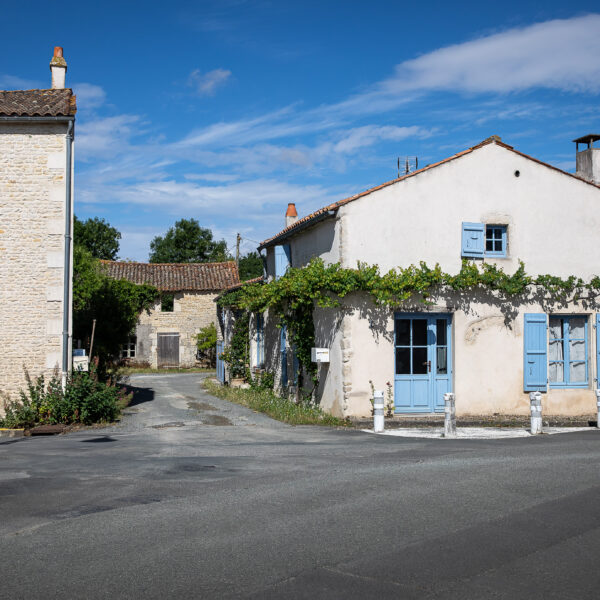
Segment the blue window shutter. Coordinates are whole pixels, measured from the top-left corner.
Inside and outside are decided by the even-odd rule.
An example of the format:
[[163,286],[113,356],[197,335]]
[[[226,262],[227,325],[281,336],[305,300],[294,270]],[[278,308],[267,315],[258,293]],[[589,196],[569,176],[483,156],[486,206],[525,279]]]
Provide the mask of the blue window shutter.
[[287,337],[286,326],[282,325],[280,332],[280,345],[281,367],[281,386],[285,388],[288,386],[287,359],[287,347],[286,349]]
[[485,225],[482,223],[473,223],[463,222],[462,225],[461,251],[461,255],[465,257],[484,257],[485,239]]
[[600,314],[596,312],[596,381],[598,385],[596,387],[600,388]]
[[547,315],[543,313],[526,313],[524,323],[524,391],[547,391]]
[[287,245],[281,245],[275,246],[275,278],[277,279],[283,276],[286,272],[291,263],[290,256],[291,258],[291,253],[290,246],[286,244]]

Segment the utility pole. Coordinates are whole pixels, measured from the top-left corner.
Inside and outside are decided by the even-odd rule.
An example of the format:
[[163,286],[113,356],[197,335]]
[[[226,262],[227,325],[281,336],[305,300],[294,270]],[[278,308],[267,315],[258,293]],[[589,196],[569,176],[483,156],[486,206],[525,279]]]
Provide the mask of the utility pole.
[[236,239],[236,265],[240,266],[239,265],[239,258],[240,248],[241,236],[238,232]]

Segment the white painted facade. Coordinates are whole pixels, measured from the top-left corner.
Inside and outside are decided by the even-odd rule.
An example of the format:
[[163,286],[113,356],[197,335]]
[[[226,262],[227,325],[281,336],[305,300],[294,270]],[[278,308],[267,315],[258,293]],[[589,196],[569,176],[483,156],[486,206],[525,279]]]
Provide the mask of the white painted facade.
[[[354,268],[358,261],[379,265],[381,272],[423,261],[432,268],[437,262],[446,273],[457,273],[461,267],[461,235],[463,222],[506,226],[506,257],[485,257],[475,261],[496,263],[512,274],[523,260],[527,274],[575,275],[587,281],[600,272],[600,187],[544,164],[491,139],[481,145],[435,165],[331,207],[330,214],[312,227],[309,220],[265,243],[268,277],[274,275],[274,245],[289,243],[292,267],[304,266],[315,255],[330,263],[340,262],[344,267]],[[319,367],[320,381],[317,398],[323,408],[339,416],[370,416],[370,379],[378,390],[395,378],[394,313],[450,314],[451,386],[456,395],[457,414],[529,414],[529,398],[523,387],[524,351],[523,327],[525,313],[544,313],[548,315],[583,315],[587,324],[587,385],[576,388],[549,386],[543,400],[544,414],[581,415],[594,414],[597,361],[595,314],[600,312],[598,301],[561,305],[533,294],[504,303],[489,292],[461,294],[444,291],[428,307],[415,300],[394,311],[375,307],[365,295],[355,294],[344,298],[341,309],[315,309],[316,345],[330,348],[330,363]],[[276,360],[266,367],[278,371],[277,352],[272,353]],[[277,346],[278,338],[267,338],[267,346]]]

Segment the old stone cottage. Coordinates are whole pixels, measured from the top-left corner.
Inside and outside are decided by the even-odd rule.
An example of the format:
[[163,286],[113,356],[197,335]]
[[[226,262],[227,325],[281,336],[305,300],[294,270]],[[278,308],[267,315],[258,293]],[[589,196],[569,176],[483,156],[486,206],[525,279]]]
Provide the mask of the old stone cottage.
[[[528,392],[542,391],[544,414],[583,415],[595,412],[595,392],[600,376],[600,301],[595,291],[560,298],[549,289],[532,289],[517,297],[506,297],[482,286],[475,289],[438,288],[427,305],[413,298],[392,309],[376,306],[366,292],[353,292],[342,299],[340,308],[317,308],[313,311],[317,347],[329,350],[329,360],[318,365],[319,386],[315,393],[323,408],[339,416],[367,416],[370,412],[371,382],[380,390],[389,382],[396,414],[424,414],[444,411],[443,393],[455,392],[457,414],[528,414]],[[480,265],[495,265],[512,275],[523,260],[527,274],[535,277],[546,274],[566,278],[572,275],[590,283],[600,272],[600,149],[593,146],[600,136],[593,134],[576,139],[577,174],[570,174],[520,152],[495,136],[444,160],[325,207],[299,220],[289,209],[285,228],[258,247],[266,256],[268,281],[284,275],[288,267],[302,267],[315,256],[327,263],[355,269],[359,261],[380,267],[380,273],[425,262],[432,269],[437,263],[445,273],[458,274],[464,258]],[[251,364],[275,372],[277,386],[283,390],[295,384],[297,367],[286,333],[268,314],[253,316]]]
[[101,261],[108,275],[116,279],[124,279],[137,284],[151,284],[162,293],[153,308],[140,315],[135,334],[121,350],[121,358],[132,364],[147,365],[154,367],[193,367],[196,363],[196,334],[211,323],[216,324],[216,312],[214,300],[221,291],[240,282],[236,262],[169,264],[135,263],[108,261]]
[[73,195],[73,147],[76,104],[72,90],[65,88],[66,63],[61,48],[57,47],[51,62],[52,88],[14,91],[0,91],[0,349],[0,392],[15,395],[24,384],[24,368],[34,377],[42,374],[51,375],[54,370],[60,370],[65,377],[71,366],[71,291],[72,281],[71,242]]

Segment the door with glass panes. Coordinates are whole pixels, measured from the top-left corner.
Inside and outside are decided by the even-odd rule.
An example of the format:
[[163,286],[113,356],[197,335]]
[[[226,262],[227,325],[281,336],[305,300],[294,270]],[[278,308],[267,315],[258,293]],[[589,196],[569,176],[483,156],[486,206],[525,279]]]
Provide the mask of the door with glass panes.
[[452,391],[451,347],[451,314],[413,314],[397,313],[395,317],[394,343],[395,347],[395,367],[394,400],[396,413],[419,413],[440,412],[444,410],[444,393]]

